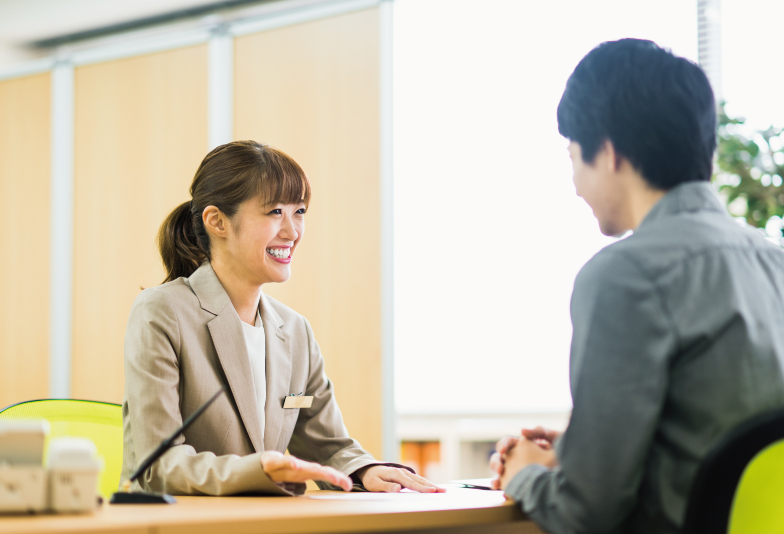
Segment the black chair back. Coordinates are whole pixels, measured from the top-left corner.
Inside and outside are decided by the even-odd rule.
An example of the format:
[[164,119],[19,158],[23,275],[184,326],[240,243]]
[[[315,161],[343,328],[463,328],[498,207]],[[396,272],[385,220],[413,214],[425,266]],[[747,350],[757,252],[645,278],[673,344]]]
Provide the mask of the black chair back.
[[703,460],[695,477],[690,494],[682,534],[727,534],[734,495],[746,467],[756,455],[769,445],[778,441],[784,439],[784,408],[761,414],[741,423],[722,438],[710,451]]

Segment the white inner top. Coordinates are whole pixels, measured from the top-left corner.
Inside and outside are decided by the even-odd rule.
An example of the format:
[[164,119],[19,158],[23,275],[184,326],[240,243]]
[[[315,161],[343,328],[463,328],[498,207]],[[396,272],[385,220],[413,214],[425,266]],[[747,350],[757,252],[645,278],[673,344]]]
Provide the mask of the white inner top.
[[256,394],[257,404],[260,419],[262,435],[264,431],[264,412],[266,397],[266,369],[265,360],[266,356],[265,337],[265,333],[259,312],[258,310],[254,327],[241,320],[242,327],[251,367]]

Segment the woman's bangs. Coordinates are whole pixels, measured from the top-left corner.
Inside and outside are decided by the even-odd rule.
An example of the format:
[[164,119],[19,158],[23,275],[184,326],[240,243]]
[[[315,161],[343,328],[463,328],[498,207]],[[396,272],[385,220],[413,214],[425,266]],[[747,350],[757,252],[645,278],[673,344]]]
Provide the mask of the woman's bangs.
[[308,206],[310,199],[311,192],[309,180],[300,166],[286,154],[275,149],[267,148],[266,161],[259,184],[260,193],[265,204],[297,204],[301,202]]

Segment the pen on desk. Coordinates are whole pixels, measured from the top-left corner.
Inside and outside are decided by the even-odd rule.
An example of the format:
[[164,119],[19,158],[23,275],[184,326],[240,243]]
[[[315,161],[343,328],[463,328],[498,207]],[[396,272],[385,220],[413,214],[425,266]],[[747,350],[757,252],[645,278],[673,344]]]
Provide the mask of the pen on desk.
[[[176,438],[182,433],[212,404],[222,393],[227,392],[227,386],[224,382],[220,389],[206,402],[187,418],[181,426],[158,446],[142,463],[139,467],[123,484],[123,488],[127,493],[132,483],[140,476],[173,445]],[[124,498],[117,492],[113,497],[112,501],[115,502],[115,498]],[[131,502],[129,499],[122,502]]]
[[487,486],[471,484],[469,483],[461,483],[464,488],[468,489],[489,490],[493,491],[493,488]]

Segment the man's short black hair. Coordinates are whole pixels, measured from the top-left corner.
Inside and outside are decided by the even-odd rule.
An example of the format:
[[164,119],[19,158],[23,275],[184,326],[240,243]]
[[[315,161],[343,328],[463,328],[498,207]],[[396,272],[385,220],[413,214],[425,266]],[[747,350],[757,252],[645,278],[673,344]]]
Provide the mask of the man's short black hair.
[[709,181],[712,175],[712,159],[716,144],[716,114],[714,98],[708,79],[700,67],[688,60],[677,56],[648,40],[625,39],[602,43],[586,55],[577,66],[568,81],[557,111],[559,133],[580,145],[585,163],[592,163],[605,140],[609,140],[617,152],[628,160],[647,182],[657,189],[668,190],[686,181]]

